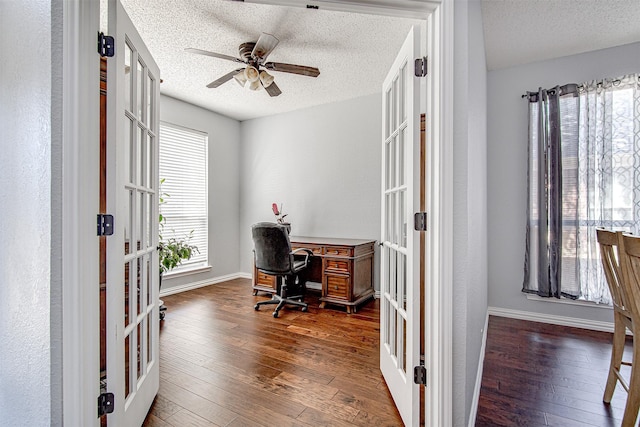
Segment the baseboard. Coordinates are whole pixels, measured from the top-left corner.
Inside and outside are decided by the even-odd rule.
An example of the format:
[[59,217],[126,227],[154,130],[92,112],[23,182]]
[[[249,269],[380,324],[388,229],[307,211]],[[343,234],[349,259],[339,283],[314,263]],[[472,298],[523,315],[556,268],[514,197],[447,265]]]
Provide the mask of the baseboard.
[[160,291],[160,297],[162,297],[179,293],[199,288],[223,282],[235,279],[242,278],[252,278],[251,274],[239,272],[240,273],[235,273],[204,280],[176,286]]
[[531,312],[495,307],[489,307],[488,311],[490,315],[544,323],[564,326],[575,327],[585,329],[612,333],[614,330],[614,326],[613,322],[605,322],[571,317],[561,316]]
[[472,405],[470,409],[469,420],[468,427],[474,427],[476,424],[476,420],[480,394],[482,381],[483,371],[483,364],[485,356],[486,345],[489,314],[489,311],[487,313],[483,330],[482,342],[479,357],[476,380],[474,389],[474,393],[472,399]]

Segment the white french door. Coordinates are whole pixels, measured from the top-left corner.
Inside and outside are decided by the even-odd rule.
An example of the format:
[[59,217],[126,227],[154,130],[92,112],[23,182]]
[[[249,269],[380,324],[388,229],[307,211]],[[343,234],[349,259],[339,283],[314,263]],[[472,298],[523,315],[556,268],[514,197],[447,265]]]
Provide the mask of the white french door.
[[115,395],[115,410],[107,418],[108,426],[120,427],[141,425],[159,388],[159,346],[158,275],[159,271],[157,250],[158,240],[158,185],[159,69],[118,0],[109,0],[109,34],[115,37],[115,56],[108,59],[107,73],[107,210],[114,215],[114,234],[107,239],[107,390]]
[[414,76],[414,60],[420,56],[420,29],[416,26],[411,30],[389,72],[383,84],[382,174],[381,261],[380,367],[388,387],[405,425],[410,426],[419,425],[419,386],[413,383],[413,367],[419,365],[420,338],[419,239],[412,227],[413,214],[419,205],[419,163],[420,159],[419,130],[419,89],[418,78]]

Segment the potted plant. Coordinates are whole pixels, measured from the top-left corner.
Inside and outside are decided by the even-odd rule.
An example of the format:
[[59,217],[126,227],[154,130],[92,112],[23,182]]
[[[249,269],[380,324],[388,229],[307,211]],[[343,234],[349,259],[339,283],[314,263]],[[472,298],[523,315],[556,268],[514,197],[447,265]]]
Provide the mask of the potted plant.
[[182,239],[172,237],[164,240],[160,234],[160,240],[158,248],[159,258],[160,277],[165,273],[180,265],[184,260],[188,260],[193,256],[194,252],[198,252],[198,248],[196,246],[189,244],[193,231]]

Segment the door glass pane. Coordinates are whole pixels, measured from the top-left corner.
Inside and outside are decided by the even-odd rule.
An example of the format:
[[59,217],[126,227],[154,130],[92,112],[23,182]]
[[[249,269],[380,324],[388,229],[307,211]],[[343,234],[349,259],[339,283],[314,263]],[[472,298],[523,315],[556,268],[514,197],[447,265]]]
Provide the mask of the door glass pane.
[[144,75],[144,66],[139,60],[137,64],[136,81],[137,88],[136,95],[136,111],[138,119],[142,121],[143,119],[143,85],[146,80],[147,79],[143,80],[142,76]]
[[130,383],[130,343],[131,345],[130,334],[125,339],[124,351],[124,355],[125,361],[124,359],[125,369],[124,375],[125,383],[125,400],[129,396],[131,392]]
[[127,182],[132,183],[133,179],[131,164],[131,160],[133,145],[132,135],[135,136],[135,134],[132,134],[132,128],[133,124],[132,121],[125,118],[124,123],[124,165],[125,175]]
[[136,314],[137,315],[141,313],[142,303],[142,294],[143,276],[142,278],[143,269],[142,258],[138,258],[136,261],[136,271],[137,275],[136,286],[136,305],[137,309]]
[[389,262],[390,260],[389,266],[390,266],[389,270],[390,274],[389,273],[390,281],[390,297],[393,301],[397,301],[397,296],[396,292],[397,284],[397,260],[396,255],[397,251],[390,249],[390,257]]
[[399,74],[399,123],[405,122],[406,118],[406,99],[405,95],[406,91],[405,86],[405,79],[407,68],[407,63],[405,62],[402,67]]
[[142,238],[144,228],[145,208],[143,204],[143,195],[140,191],[136,191],[136,213],[135,217],[136,223],[135,231],[136,237],[136,250],[139,251],[143,249],[143,245]]
[[391,175],[390,171],[391,169],[390,164],[390,160],[389,162],[390,156],[391,146],[392,146],[388,140],[385,144],[385,178],[384,176],[385,182],[385,189],[388,189],[387,190],[391,188],[391,179],[390,175]]
[[153,149],[153,136],[147,133],[147,137],[145,143],[145,154],[144,167],[145,179],[144,177],[145,186],[149,188],[153,188],[153,177],[152,173],[153,167],[152,165],[153,161],[153,155],[152,157]]
[[124,324],[126,328],[130,321],[130,311],[129,296],[129,292],[131,284],[130,282],[131,274],[131,263],[126,261],[124,268]]
[[404,128],[399,134],[397,151],[398,151],[397,157],[398,171],[398,186],[404,185],[406,183],[405,160],[405,148],[406,128]]
[[125,109],[132,112],[131,103],[131,92],[132,84],[131,86],[132,72],[131,68],[132,60],[132,50],[127,42],[125,45],[125,53],[124,57],[125,61],[125,66],[124,91],[125,105]]
[[146,337],[147,337],[146,342],[146,346],[147,364],[149,364],[152,360],[152,348],[150,344],[151,342],[151,333],[153,326],[153,322],[148,322],[148,316],[145,320],[147,328],[146,329],[147,332]]
[[396,149],[397,137],[393,137],[390,142],[389,152],[389,156],[387,160],[389,167],[389,188],[392,188],[396,186],[396,172],[397,174],[396,167]]
[[146,121],[147,126],[151,128],[153,124],[151,123],[152,117],[152,102],[151,104],[153,90],[154,90],[152,77],[147,73],[146,94]]
[[392,127],[392,132],[398,128],[399,124],[398,120],[399,110],[398,106],[399,102],[398,81],[397,75],[393,82],[392,88],[393,96],[393,105],[392,103],[393,109],[392,123],[393,129]]
[[398,265],[398,268],[400,272],[400,280],[398,286],[400,288],[398,292],[399,298],[398,302],[400,307],[405,311],[407,310],[407,257],[403,254],[399,254],[400,258]]
[[137,368],[137,377],[138,381],[141,378],[142,374],[142,357],[143,355],[141,354],[142,350],[142,323],[139,323],[136,328],[137,334],[137,350],[136,354]]
[[389,210],[387,218],[387,233],[389,234],[388,239],[391,243],[396,243],[395,235],[394,231],[395,227],[394,228],[396,213],[396,193],[389,193]]
[[131,246],[131,223],[133,204],[133,193],[130,189],[128,192],[128,197],[124,198],[124,211],[127,216],[123,219],[124,231],[124,235],[125,255],[131,254],[133,249]]
[[137,127],[138,135],[138,140],[136,146],[136,150],[135,157],[133,161],[133,166],[135,170],[135,175],[136,179],[135,183],[139,185],[145,185],[142,181],[142,165],[143,161],[142,152],[143,146],[145,139],[146,133],[143,128]]
[[392,101],[393,101],[392,96],[392,92],[390,88],[385,94],[386,100],[386,117],[384,118],[385,122],[384,124],[385,128],[385,140],[390,136],[392,132],[391,128],[392,124]]
[[390,346],[390,335],[391,337],[390,328],[390,320],[389,322],[391,311],[389,302],[386,296],[384,296],[383,299],[384,321],[384,324],[382,325],[383,331],[383,343]]
[[407,210],[406,189],[402,189],[398,194],[399,200],[399,209],[400,209],[398,222],[400,227],[399,236],[399,246],[406,248],[407,246]]
[[147,249],[153,246],[153,241],[151,237],[152,221],[154,220],[153,215],[153,204],[152,206],[153,199],[151,194],[145,194],[145,207],[146,211],[144,233],[144,240],[146,243],[146,249]]
[[145,283],[147,299],[146,300],[146,304],[147,306],[151,305],[152,292],[151,285],[151,264],[150,259],[148,255],[145,256],[146,274],[146,281]]
[[396,340],[397,338],[395,333],[396,331],[396,310],[390,304],[390,314],[389,319],[390,323],[389,328],[390,333],[389,342],[392,357],[397,357],[397,353]]
[[399,347],[399,367],[402,371],[405,375],[407,371],[406,360],[406,353],[407,347],[406,340],[407,336],[406,325],[406,320],[403,316],[399,315],[398,318],[398,339],[401,340]]

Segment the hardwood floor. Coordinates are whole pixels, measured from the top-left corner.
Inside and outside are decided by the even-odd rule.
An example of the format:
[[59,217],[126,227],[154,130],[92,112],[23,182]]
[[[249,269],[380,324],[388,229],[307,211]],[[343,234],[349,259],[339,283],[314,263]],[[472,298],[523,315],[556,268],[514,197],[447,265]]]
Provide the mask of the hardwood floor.
[[[607,377],[610,357],[612,334],[490,316],[481,390],[476,421],[476,426],[620,426],[627,394],[619,384],[610,405],[604,404],[602,398]],[[631,360],[631,339],[628,337],[624,360]]]
[[402,426],[401,420],[379,370],[379,301],[369,301],[354,314],[349,315],[343,310],[319,309],[316,295],[310,292],[306,301],[311,303],[307,314],[293,308],[283,310],[277,320],[272,317],[272,310],[264,307],[255,312],[253,306],[256,301],[266,299],[266,295],[253,296],[249,279],[239,279],[162,298],[168,310],[160,332],[160,390],[143,426]]

